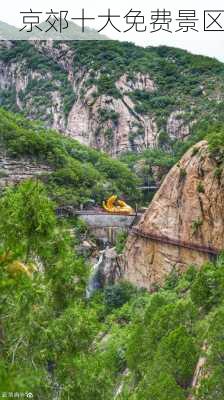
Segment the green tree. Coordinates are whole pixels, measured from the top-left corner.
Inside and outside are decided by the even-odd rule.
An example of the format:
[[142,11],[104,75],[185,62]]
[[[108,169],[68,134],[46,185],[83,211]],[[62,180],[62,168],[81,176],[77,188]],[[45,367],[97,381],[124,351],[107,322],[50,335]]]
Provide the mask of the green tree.
[[197,348],[193,336],[189,334],[184,326],[181,326],[176,329],[172,331],[169,335],[162,340],[155,355],[155,362],[163,368],[171,373],[178,385],[186,389],[190,384],[198,357]]
[[1,244],[5,251],[9,250],[13,252],[21,251],[25,253],[26,261],[29,259],[32,253],[38,255],[50,241],[52,239],[56,225],[56,218],[54,212],[54,206],[47,196],[45,189],[42,183],[39,181],[28,180],[23,182],[19,187],[8,189],[5,194],[0,200],[0,220]]
[[185,400],[186,398],[184,391],[178,386],[171,374],[157,369],[156,373],[146,375],[141,387],[137,396],[137,400],[149,399],[152,400]]
[[212,265],[214,264],[206,264],[198,273],[192,285],[190,293],[191,293],[191,298],[196,305],[206,312],[210,310],[213,306],[218,304],[223,297],[224,277],[224,273],[222,264]]

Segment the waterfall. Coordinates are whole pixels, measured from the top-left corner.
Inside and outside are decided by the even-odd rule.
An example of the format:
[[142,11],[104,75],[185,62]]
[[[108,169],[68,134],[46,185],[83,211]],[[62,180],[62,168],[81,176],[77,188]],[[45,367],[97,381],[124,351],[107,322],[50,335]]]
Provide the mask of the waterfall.
[[96,290],[101,289],[108,285],[114,284],[121,277],[121,273],[119,264],[117,258],[117,254],[115,248],[111,248],[108,246],[100,251],[98,260],[93,266],[89,279],[86,290],[86,299],[90,299],[93,294]]
[[99,259],[96,264],[94,264],[89,280],[86,290],[86,298],[89,299],[96,290],[101,288],[100,275],[100,268],[102,264],[104,256],[104,252],[106,251],[101,251],[101,253]]

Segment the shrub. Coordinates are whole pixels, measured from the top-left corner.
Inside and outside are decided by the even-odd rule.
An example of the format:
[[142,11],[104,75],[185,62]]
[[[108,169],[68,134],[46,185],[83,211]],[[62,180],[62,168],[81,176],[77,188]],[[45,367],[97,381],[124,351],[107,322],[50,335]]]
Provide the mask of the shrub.
[[187,174],[186,169],[182,168],[180,168],[180,180],[183,180],[186,176]]
[[127,302],[136,294],[136,288],[135,288],[129,283],[125,282],[121,282],[112,286],[108,286],[104,291],[104,302],[108,311],[112,311],[115,308],[119,308],[125,304]]
[[198,272],[196,277],[194,281],[190,292],[192,301],[198,306],[202,308],[205,311],[209,311],[214,305],[218,304],[220,300],[223,296],[223,288],[224,280],[223,267],[218,267],[211,264],[208,264],[203,267],[201,271]]
[[193,220],[191,226],[193,236],[194,235],[198,232],[199,228],[201,227],[203,223],[202,219],[198,218],[195,220]]
[[122,231],[117,234],[116,239],[115,245],[116,251],[119,254],[121,254],[123,251],[125,247],[126,241],[128,236],[127,232],[123,231]]
[[199,182],[197,186],[197,189],[198,193],[205,193],[205,189],[202,183],[203,182]]
[[198,153],[199,149],[198,147],[193,147],[192,152],[192,156],[194,156]]
[[218,179],[219,182],[220,180],[223,172],[223,168],[221,167],[217,167],[214,172],[214,177]]

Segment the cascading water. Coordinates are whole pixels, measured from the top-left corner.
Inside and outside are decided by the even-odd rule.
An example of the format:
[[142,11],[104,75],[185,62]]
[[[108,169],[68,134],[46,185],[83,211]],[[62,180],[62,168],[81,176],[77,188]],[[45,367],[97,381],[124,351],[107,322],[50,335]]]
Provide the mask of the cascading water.
[[120,278],[120,271],[119,266],[117,260],[117,255],[116,251],[114,247],[110,247],[108,240],[103,240],[100,244],[102,249],[99,253],[99,257],[97,262],[93,266],[89,279],[86,290],[86,299],[90,299],[96,290],[103,289],[106,285],[110,285],[115,283],[116,279]]
[[86,290],[86,298],[89,299],[93,294],[96,290],[101,288],[100,275],[100,268],[103,262],[105,250],[102,250],[99,259],[96,264],[94,264],[89,280]]

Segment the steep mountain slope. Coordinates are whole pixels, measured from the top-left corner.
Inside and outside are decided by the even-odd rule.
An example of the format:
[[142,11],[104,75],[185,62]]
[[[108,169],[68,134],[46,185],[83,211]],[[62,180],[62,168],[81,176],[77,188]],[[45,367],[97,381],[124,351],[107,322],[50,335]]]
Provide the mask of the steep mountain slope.
[[[190,265],[199,266],[210,259],[209,247],[216,249],[220,251],[224,248],[224,195],[223,188],[224,180],[223,167],[221,168],[218,153],[211,155],[206,141],[202,141],[189,150],[184,156],[179,163],[174,166],[166,178],[138,225],[136,234],[130,236],[126,248],[124,278],[139,286],[150,289],[163,281],[167,274],[174,270],[179,273],[184,271]],[[144,238],[140,234],[148,234],[150,238]],[[197,246],[202,246],[205,252],[199,250]],[[169,244],[167,238],[175,243]]]
[[43,119],[48,126],[52,126],[86,144],[105,150],[114,156],[129,150],[141,151],[148,147],[152,148],[158,144],[169,148],[173,142],[187,138],[192,132],[196,123],[203,121],[210,123],[223,121],[224,93],[223,87],[224,65],[218,61],[205,57],[192,55],[182,50],[163,47],[143,49],[129,43],[122,43],[111,41],[98,41],[94,43],[90,41],[52,42],[1,42],[0,63],[0,104],[11,110],[21,110],[29,117]]
[[[55,204],[100,204],[104,198],[114,192],[125,197],[134,205],[139,199],[137,172],[144,171],[148,186],[152,177],[160,184],[162,177],[186,148],[200,137],[204,137],[209,124],[211,132],[205,140],[193,146],[172,169],[138,225],[139,233],[151,233],[173,240],[224,249],[224,171],[223,86],[223,64],[206,58],[192,56],[182,51],[164,48],[156,49],[141,49],[129,44],[109,43],[15,43],[1,42],[0,99],[3,106],[0,110],[0,393],[22,393],[38,399],[85,400],[224,400],[223,342],[224,320],[224,257],[220,256],[214,263],[208,263],[209,256],[194,249],[153,241],[136,234],[129,237],[125,252],[124,279],[150,290],[138,289],[126,281],[98,290],[90,299],[85,298],[88,285],[88,262],[74,251],[82,238],[82,227],[72,220],[74,237],[70,235],[70,225],[55,217]],[[95,147],[115,155],[128,149],[145,151],[140,154],[128,153],[123,156],[124,163],[51,129],[46,129],[45,124]],[[30,119],[40,118],[43,122],[35,122],[4,109],[23,111]],[[39,178],[32,181],[23,182],[10,191],[6,187],[32,176]],[[144,149],[157,144],[157,149]]]
[[10,184],[17,183],[26,178],[33,176],[37,176],[46,183],[51,198],[55,199],[58,204],[70,204],[76,206],[89,203],[93,204],[95,202],[101,204],[105,198],[113,193],[127,197],[129,200],[135,202],[140,198],[139,193],[136,189],[138,182],[136,175],[129,170],[126,165],[119,161],[112,159],[106,154],[82,145],[71,138],[67,138],[53,130],[48,130],[40,123],[30,121],[21,116],[6,111],[0,107],[0,187]]

